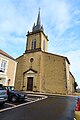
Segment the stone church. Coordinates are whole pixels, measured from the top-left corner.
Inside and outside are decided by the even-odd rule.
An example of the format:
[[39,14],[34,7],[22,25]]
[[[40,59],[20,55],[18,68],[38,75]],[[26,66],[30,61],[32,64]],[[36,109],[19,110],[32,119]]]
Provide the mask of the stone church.
[[49,41],[47,36],[45,35],[43,27],[41,24],[40,17],[40,11],[39,11],[37,19],[37,23],[33,25],[32,30],[32,32],[28,32],[26,36],[27,36],[26,48],[25,53],[16,59],[18,63],[17,66],[16,76],[15,83],[15,88],[19,90],[31,91],[45,93],[65,94],[72,94],[74,91],[74,83],[75,79],[71,72],[70,71],[70,63],[67,57],[51,53],[48,52],[48,43]]

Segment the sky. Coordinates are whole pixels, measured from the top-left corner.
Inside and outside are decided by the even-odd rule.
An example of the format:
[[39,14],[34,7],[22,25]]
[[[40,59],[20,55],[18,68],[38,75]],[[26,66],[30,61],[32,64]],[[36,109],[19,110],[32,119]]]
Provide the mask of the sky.
[[16,58],[23,54],[25,52],[26,46],[26,35],[28,30],[31,31],[32,31],[32,27],[34,23],[35,22],[36,22],[39,9],[40,7],[41,15],[41,24],[43,25],[45,34],[48,36],[49,42],[48,48],[48,52],[64,56],[68,58],[70,62],[70,70],[74,76],[77,83],[78,83],[78,87],[80,87],[80,0],[0,0],[0,49],[1,49],[6,52],[13,57]]

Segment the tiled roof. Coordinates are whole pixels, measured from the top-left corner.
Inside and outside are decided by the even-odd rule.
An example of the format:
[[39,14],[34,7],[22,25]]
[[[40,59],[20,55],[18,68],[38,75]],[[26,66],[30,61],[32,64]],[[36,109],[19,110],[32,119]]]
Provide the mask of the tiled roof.
[[0,49],[0,54],[1,54],[11,59],[16,60],[14,58],[9,55],[5,52]]

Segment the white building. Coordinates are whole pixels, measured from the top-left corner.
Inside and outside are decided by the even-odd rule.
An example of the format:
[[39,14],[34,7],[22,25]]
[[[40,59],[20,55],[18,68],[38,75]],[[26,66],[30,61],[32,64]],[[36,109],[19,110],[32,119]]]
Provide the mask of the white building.
[[4,85],[4,86],[8,86],[8,85],[10,86],[14,86],[15,79],[16,69],[17,63],[15,59],[6,53],[4,51],[0,50],[0,83]]

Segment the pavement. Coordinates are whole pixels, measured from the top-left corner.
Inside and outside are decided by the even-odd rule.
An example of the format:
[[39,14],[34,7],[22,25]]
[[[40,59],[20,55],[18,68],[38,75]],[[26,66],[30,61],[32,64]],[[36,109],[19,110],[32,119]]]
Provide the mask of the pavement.
[[57,97],[53,96],[48,96],[48,98],[46,99],[41,100],[41,99],[32,102],[28,104],[26,103],[20,106],[16,107],[13,109],[8,110],[3,112],[0,112],[0,120],[73,120],[74,118],[74,112],[75,108],[76,100],[74,97],[70,97],[56,96]]
[[[50,98],[48,99],[53,98],[54,98],[54,99],[53,100],[55,100],[55,99],[56,98],[60,98],[59,99],[61,98],[65,100],[67,103],[66,99],[67,101],[67,99],[71,99],[75,100],[74,99],[76,100],[72,103],[71,103],[70,100],[68,102],[70,102],[70,103],[68,104],[72,104],[74,103],[75,104],[77,100],[77,97],[72,95],[67,95],[69,96],[63,95],[56,94],[58,95],[54,94],[42,93],[26,92],[28,96],[28,98],[25,103],[17,103],[13,104],[8,102],[9,103],[6,103],[4,107],[1,109],[0,108],[0,113],[6,111],[11,110],[15,108],[15,109],[20,107],[25,106],[29,104],[34,103],[38,101],[43,100],[47,98]],[[69,114],[72,114],[73,117],[74,115],[70,110],[71,109],[75,109],[73,107],[75,106],[72,106],[72,108],[68,108],[69,111],[66,111],[67,113],[68,114],[62,114],[63,116],[60,120],[64,120],[69,120],[69,117],[70,116],[72,116]],[[80,112],[75,111],[75,117],[76,120],[80,120]],[[57,117],[58,115],[59,114],[60,117],[60,115],[59,112],[58,114],[56,110],[54,113],[53,119],[54,118],[56,120],[58,120],[58,118],[57,119],[55,115],[57,114]],[[60,111],[60,113],[62,109],[63,111],[63,108],[65,108],[60,106]],[[59,105],[58,101],[59,103],[61,100],[60,101],[57,99],[56,100],[57,101],[54,101],[57,102]],[[67,115],[69,115],[69,116],[67,116],[68,118],[68,119],[65,117],[65,119],[63,117],[65,116],[64,115],[66,116]],[[74,120],[71,118],[70,118],[70,120]],[[53,101],[53,104],[56,105],[56,103],[55,104],[54,103]],[[63,103],[65,107],[66,102],[65,104]],[[34,120],[36,119],[31,119]],[[46,120],[48,119],[43,119]],[[23,120],[25,120],[24,118]],[[50,120],[52,120],[51,118]]]
[[24,100],[26,101],[20,101],[13,103],[11,101],[7,101],[4,105],[0,107],[0,112],[2,112],[13,109],[14,108],[15,108],[25,105],[35,102],[39,100],[45,99],[47,96],[39,95],[28,94],[28,98],[26,99]]

